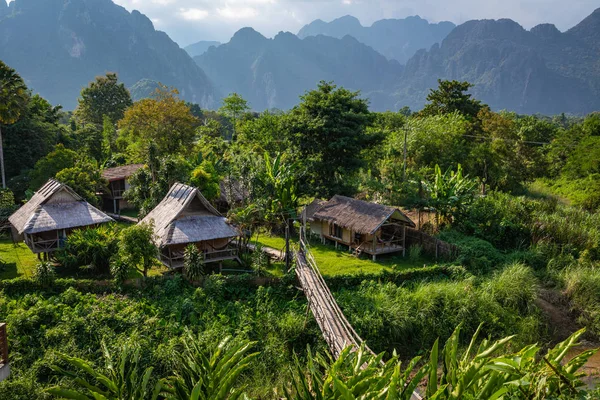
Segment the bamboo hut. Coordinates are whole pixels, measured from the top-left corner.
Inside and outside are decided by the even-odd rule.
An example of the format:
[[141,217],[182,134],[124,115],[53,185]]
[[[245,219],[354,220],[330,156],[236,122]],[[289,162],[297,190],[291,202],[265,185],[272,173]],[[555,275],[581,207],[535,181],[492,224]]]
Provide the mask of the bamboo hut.
[[400,252],[405,256],[406,244],[406,227],[415,227],[415,225],[402,211],[396,208],[337,195],[328,201],[316,200],[305,208],[303,219],[310,222],[310,228],[313,233],[319,235],[322,241],[330,240],[336,243],[336,249],[340,244],[346,246],[357,255],[364,253],[371,255],[374,261],[380,255]]
[[205,263],[220,262],[224,260],[235,260],[241,264],[238,254],[238,249],[232,243],[235,238],[239,236],[238,230],[227,222],[225,218],[208,202],[198,189],[176,182],[165,197],[140,223],[153,223],[156,243],[160,250],[159,258],[163,264],[172,269],[183,267],[184,255],[185,248],[190,244],[196,245],[201,252]]
[[32,198],[9,217],[15,241],[23,239],[33,253],[46,255],[65,246],[66,240],[71,232],[76,229],[93,226],[112,221],[110,217],[87,202],[69,187],[55,180],[51,179],[35,193]]
[[108,191],[101,194],[103,202],[102,205],[104,210],[115,214],[119,214],[121,210],[129,209],[131,206],[123,197],[123,193],[130,187],[128,180],[136,171],[143,167],[143,164],[132,164],[104,169],[102,172],[102,176],[108,183]]

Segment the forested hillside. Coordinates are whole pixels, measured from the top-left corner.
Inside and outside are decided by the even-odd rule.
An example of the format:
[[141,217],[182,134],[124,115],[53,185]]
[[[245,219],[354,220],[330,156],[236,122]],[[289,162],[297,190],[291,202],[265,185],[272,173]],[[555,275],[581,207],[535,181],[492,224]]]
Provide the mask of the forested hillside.
[[429,49],[433,44],[441,42],[456,25],[451,22],[445,21],[437,23],[430,23],[418,16],[408,17],[404,19],[388,19],[376,21],[369,27],[362,26],[357,18],[350,16],[345,16],[327,23],[321,20],[314,21],[304,26],[297,34],[301,39],[310,36],[324,35],[342,39],[346,35],[352,36],[363,43],[368,45],[389,59],[395,59],[404,65],[419,49]]
[[151,21],[138,11],[129,12],[109,0],[15,0],[4,12],[0,7],[0,59],[17,68],[31,88],[55,104],[60,104],[66,109],[75,109],[75,99],[85,85],[96,76],[111,72],[117,72],[120,78],[128,87],[143,79],[150,79],[159,81],[166,85],[177,87],[183,98],[209,107],[215,105],[215,93],[208,79],[187,54],[163,32],[155,30]]

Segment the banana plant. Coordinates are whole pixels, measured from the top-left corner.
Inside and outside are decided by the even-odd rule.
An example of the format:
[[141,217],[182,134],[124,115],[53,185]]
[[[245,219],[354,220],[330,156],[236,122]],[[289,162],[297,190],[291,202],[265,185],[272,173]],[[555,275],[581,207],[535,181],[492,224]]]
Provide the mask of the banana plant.
[[473,200],[476,186],[476,182],[468,177],[463,175],[462,166],[458,164],[456,172],[449,168],[446,172],[442,172],[440,167],[436,163],[433,180],[429,182],[423,182],[424,187],[429,195],[428,203],[430,207],[434,208],[441,218],[442,223],[449,222],[453,215],[458,213]]
[[74,368],[76,372],[68,371],[56,365],[50,366],[54,371],[73,380],[80,388],[74,389],[58,386],[50,387],[47,392],[59,398],[78,400],[144,400],[149,399],[154,400],[158,398],[161,388],[160,381],[153,386],[149,383],[154,368],[150,367],[140,374],[140,350],[129,345],[122,346],[120,353],[117,357],[113,357],[103,341],[101,345],[106,366],[102,372],[91,363],[85,360],[63,354],[58,354],[59,358]]

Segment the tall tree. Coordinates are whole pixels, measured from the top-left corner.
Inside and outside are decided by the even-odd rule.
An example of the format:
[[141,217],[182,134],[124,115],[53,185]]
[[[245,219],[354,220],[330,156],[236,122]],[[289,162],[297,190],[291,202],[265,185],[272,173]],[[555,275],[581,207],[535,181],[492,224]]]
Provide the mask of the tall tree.
[[328,198],[334,194],[352,194],[354,189],[350,180],[363,164],[361,152],[372,144],[372,137],[366,134],[366,129],[374,119],[374,115],[369,112],[367,100],[359,98],[359,93],[340,88],[331,83],[321,81],[316,89],[301,96],[301,103],[292,109],[283,122],[285,132],[299,161],[303,163],[307,172],[304,180],[306,193]]
[[438,79],[438,89],[431,89],[427,97],[429,102],[419,114],[426,116],[451,113],[457,111],[464,115],[468,118],[472,120],[476,118],[478,113],[483,106],[480,101],[471,98],[471,94],[466,93],[473,85],[468,82],[451,81]]
[[123,83],[118,83],[117,73],[107,73],[106,75],[97,77],[85,88],[81,92],[81,96],[78,100],[78,105],[76,110],[76,114],[83,123],[87,123],[94,124],[101,128],[104,116],[108,116],[111,121],[119,121],[124,115],[125,110],[133,104],[130,93]]
[[132,161],[141,161],[146,158],[149,142],[154,142],[159,156],[171,154],[191,154],[196,134],[195,127],[199,125],[199,120],[193,115],[185,102],[179,99],[177,89],[170,90],[162,85],[155,93],[153,98],[148,98],[140,100],[127,110],[119,125],[125,135],[129,138],[130,144],[129,152],[132,156]]
[[227,97],[223,99],[223,104],[219,111],[227,116],[232,119],[233,123],[233,135],[232,139],[235,140],[236,138],[236,128],[238,119],[246,112],[251,109],[248,105],[246,100],[236,93],[232,93]]
[[2,137],[1,124],[13,124],[19,119],[27,104],[29,99],[27,87],[21,77],[17,74],[15,70],[9,67],[0,60],[0,170],[2,182],[2,188],[6,188],[6,181],[4,163],[4,151],[2,141]]

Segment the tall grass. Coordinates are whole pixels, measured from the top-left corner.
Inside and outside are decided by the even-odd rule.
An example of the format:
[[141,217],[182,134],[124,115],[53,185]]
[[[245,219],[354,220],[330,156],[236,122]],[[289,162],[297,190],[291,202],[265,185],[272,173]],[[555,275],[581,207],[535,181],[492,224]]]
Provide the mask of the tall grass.
[[588,327],[596,336],[600,336],[600,266],[596,265],[591,265],[579,264],[564,270],[561,275],[565,293],[570,300],[575,311],[579,313],[578,322]]
[[404,355],[413,355],[420,349],[429,348],[439,336],[443,341],[450,336],[457,325],[462,323],[465,337],[473,335],[480,323],[484,322],[483,333],[496,338],[513,334],[518,335],[516,344],[536,342],[546,333],[537,308],[533,306],[537,283],[535,276],[529,268],[520,264],[514,264],[506,267],[503,271],[488,279],[480,281],[475,278],[454,282],[438,282],[420,283],[413,286],[400,286],[390,283],[383,285],[372,282],[365,282],[356,290],[341,289],[336,295],[341,307],[353,326],[375,351],[391,350],[395,348]]

